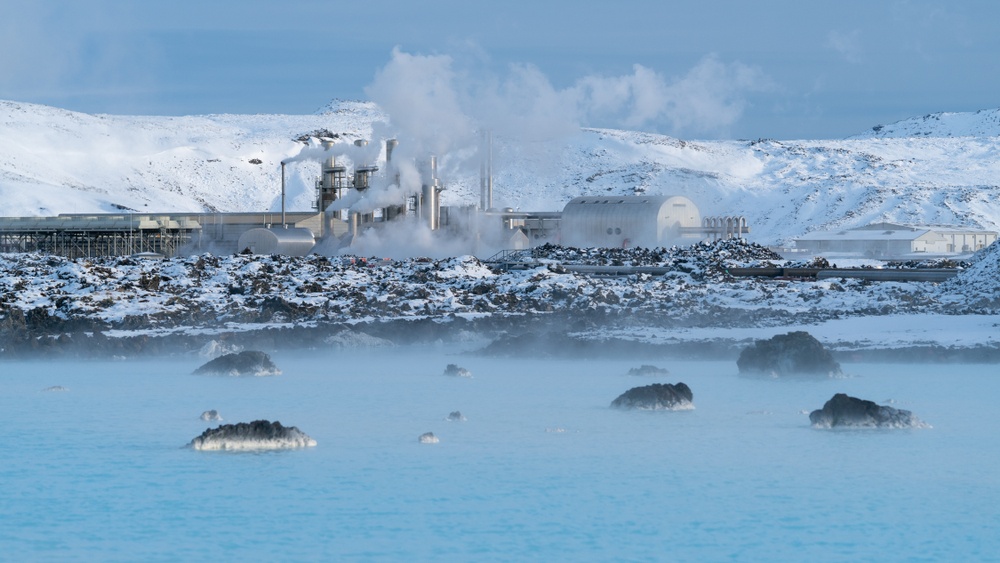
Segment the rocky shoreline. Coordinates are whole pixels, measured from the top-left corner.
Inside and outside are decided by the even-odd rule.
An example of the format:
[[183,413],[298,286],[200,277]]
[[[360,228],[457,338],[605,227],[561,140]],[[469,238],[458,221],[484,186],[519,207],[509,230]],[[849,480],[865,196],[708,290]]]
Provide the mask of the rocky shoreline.
[[[788,263],[764,247],[735,238],[683,248],[581,250],[547,245],[531,252],[532,263],[520,270],[504,271],[470,256],[443,259],[359,260],[346,257],[214,256],[209,254],[158,261],[118,258],[76,260],[33,254],[0,254],[0,358],[137,356],[192,353],[214,340],[254,349],[329,349],[341,336],[350,340],[372,338],[394,346],[475,339],[486,341],[480,353],[491,355],[681,357],[736,358],[748,341],[722,337],[662,344],[601,334],[613,330],[635,333],[703,328],[765,328],[808,325],[843,318],[930,313],[951,315],[994,314],[999,310],[995,248],[987,249],[953,281],[942,283],[874,283],[863,280],[784,280],[733,278],[726,268]],[[847,361],[913,359],[921,361],[1000,361],[998,346],[971,343],[965,347],[926,345],[880,350],[831,347],[832,353]],[[565,271],[564,264],[656,266],[669,270],[665,275],[598,276]]]

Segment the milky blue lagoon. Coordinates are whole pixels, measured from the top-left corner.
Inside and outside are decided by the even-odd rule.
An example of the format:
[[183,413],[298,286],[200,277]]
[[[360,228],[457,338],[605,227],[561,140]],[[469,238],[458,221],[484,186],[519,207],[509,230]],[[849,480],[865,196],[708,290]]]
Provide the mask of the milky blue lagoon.
[[[779,381],[738,377],[735,362],[500,360],[449,355],[442,349],[271,354],[284,375],[258,378],[190,376],[204,358],[85,362],[6,362],[0,365],[0,452],[0,559],[14,561],[524,560],[612,560],[735,561],[987,560],[1000,558],[1000,442],[996,403],[1000,390],[998,366],[845,364],[848,379]],[[316,448],[266,453],[201,452],[183,447],[213,423],[198,418],[207,409],[217,409],[227,423],[267,419],[298,427],[318,441]],[[812,429],[804,412],[819,408],[837,391],[916,412],[933,429],[832,431]],[[609,402],[632,386],[678,381],[691,385],[696,410],[681,412],[635,412],[608,409]],[[645,362],[669,368],[671,376],[653,379],[624,375]],[[442,376],[449,362],[470,369],[473,379]],[[441,439],[437,445],[419,444],[417,436],[431,430]],[[454,410],[461,410],[467,422],[444,420]],[[42,391],[57,384],[67,391]]]

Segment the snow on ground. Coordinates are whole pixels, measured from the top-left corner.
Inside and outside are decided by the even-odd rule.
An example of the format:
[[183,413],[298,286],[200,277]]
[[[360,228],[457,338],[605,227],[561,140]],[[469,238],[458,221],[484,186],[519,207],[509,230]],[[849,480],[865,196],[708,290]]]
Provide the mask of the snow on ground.
[[[115,258],[79,260],[28,254],[0,255],[0,302],[4,330],[29,333],[103,331],[110,335],[205,334],[225,331],[408,319],[446,322],[455,318],[509,318],[556,314],[584,320],[593,314],[612,321],[581,328],[563,327],[587,338],[611,337],[644,342],[689,342],[716,339],[739,341],[795,329],[806,330],[848,349],[927,344],[966,346],[993,345],[1000,307],[995,244],[950,282],[873,282],[857,279],[798,280],[730,277],[725,270],[735,266],[788,264],[764,247],[738,239],[672,249],[582,250],[548,246],[536,250],[537,262],[523,270],[499,271],[470,256],[439,260],[419,259],[374,262],[336,260],[314,255],[302,258],[239,255],[223,256],[204,255],[155,261]],[[576,273],[562,266],[577,264],[653,265],[669,269],[665,275],[596,276]]]
[[[565,137],[530,142],[498,137],[494,141],[495,205],[540,211],[559,210],[571,198],[583,195],[678,194],[694,199],[703,215],[744,215],[751,226],[749,242],[681,249],[583,251],[550,247],[540,251],[537,265],[521,271],[498,272],[471,256],[385,262],[374,268],[319,256],[300,259],[204,255],[153,262],[114,258],[75,261],[34,255],[0,256],[0,319],[3,330],[101,330],[108,334],[207,333],[219,330],[399,319],[448,319],[600,312],[630,318],[641,331],[619,323],[601,330],[635,339],[695,340],[716,337],[738,340],[801,327],[842,345],[862,347],[931,342],[943,345],[993,344],[992,330],[1000,309],[996,247],[983,250],[959,277],[942,284],[833,280],[809,281],[734,279],[725,274],[726,266],[778,264],[782,259],[759,245],[785,245],[804,232],[864,225],[875,221],[960,225],[1000,230],[1000,109],[963,114],[937,114],[880,127],[845,140],[776,140],[688,141],[650,133],[587,128]],[[288,161],[288,210],[311,210],[320,152],[317,137],[334,138],[346,164],[365,157],[384,169],[383,137],[395,134],[388,116],[372,103],[335,101],[314,115],[216,115],[176,117],[88,115],[45,106],[0,101],[0,216],[36,216],[69,213],[187,211],[276,211],[280,205],[280,162]],[[474,146],[439,155],[444,205],[475,204],[479,198],[479,157]],[[563,263],[670,266],[669,274],[612,278],[582,275],[559,268]],[[371,139],[368,149],[350,150],[355,139]]]
[[[1000,142],[997,109],[974,113],[941,114],[905,121],[843,140],[778,140],[688,141],[650,133],[588,128],[568,136],[533,142],[500,137],[494,143],[495,205],[538,211],[560,210],[570,198],[582,195],[658,194],[683,195],[693,199],[704,215],[744,215],[751,224],[751,240],[763,244],[786,244],[807,231],[858,226],[878,221],[965,225],[1000,231]],[[387,116],[371,103],[335,101],[315,115],[217,115],[174,117],[89,115],[43,106],[0,100],[0,216],[34,216],[76,212],[237,211],[279,210],[280,206],[280,161],[298,156],[308,135],[335,135],[345,146],[357,139],[372,139],[369,151],[384,170],[383,136],[395,134]],[[476,204],[479,200],[479,158],[474,146],[439,155],[444,205]],[[287,172],[288,210],[310,211],[319,163],[305,158],[289,164]],[[401,151],[408,139],[399,137]]]

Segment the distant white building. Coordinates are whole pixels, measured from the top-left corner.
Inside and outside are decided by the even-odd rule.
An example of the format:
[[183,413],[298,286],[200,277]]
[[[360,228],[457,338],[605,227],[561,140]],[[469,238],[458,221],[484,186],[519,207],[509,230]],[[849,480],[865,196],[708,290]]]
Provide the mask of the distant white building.
[[997,240],[998,232],[946,226],[926,226],[904,225],[883,222],[861,227],[836,231],[815,231],[795,239],[796,250],[818,254],[843,254],[863,256],[873,258],[903,258],[935,255],[940,256],[967,254],[984,248]]

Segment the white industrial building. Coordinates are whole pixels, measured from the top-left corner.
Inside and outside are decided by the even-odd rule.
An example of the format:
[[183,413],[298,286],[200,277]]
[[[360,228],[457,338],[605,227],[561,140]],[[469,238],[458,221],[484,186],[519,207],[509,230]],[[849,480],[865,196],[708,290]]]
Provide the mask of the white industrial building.
[[833,231],[815,231],[795,239],[796,251],[818,254],[837,254],[862,256],[872,258],[909,258],[925,256],[951,256],[971,253],[986,247],[997,240],[997,232],[960,227],[904,225],[882,222],[852,229]]
[[699,210],[690,199],[680,196],[654,196],[606,197],[589,196],[573,198],[563,209],[560,227],[560,243],[567,246],[586,247],[649,247],[668,246],[694,234],[693,243],[702,238],[701,230],[702,224]]

